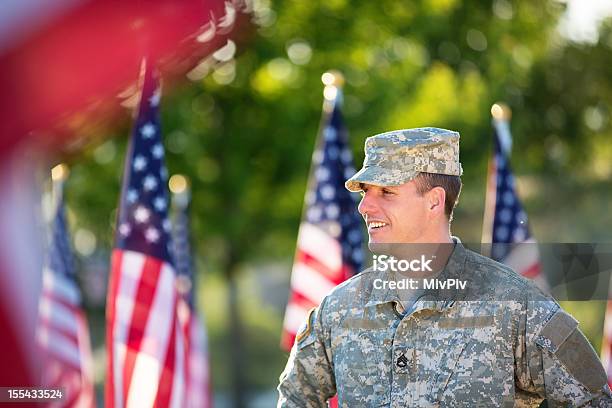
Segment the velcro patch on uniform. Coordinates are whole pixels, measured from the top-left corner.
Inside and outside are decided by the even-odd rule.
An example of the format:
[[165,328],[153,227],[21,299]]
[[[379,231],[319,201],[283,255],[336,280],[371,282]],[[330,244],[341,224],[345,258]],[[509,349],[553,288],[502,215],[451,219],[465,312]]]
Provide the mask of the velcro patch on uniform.
[[373,320],[361,318],[345,318],[342,323],[342,327],[350,329],[368,329],[370,330],[383,329],[387,328],[387,323],[383,321],[379,320]]
[[477,328],[491,326],[494,324],[494,316],[467,316],[469,317],[447,318],[441,319],[438,323],[438,327],[442,329],[474,328]]
[[311,332],[312,330],[312,324],[313,326],[312,320],[314,313],[316,310],[315,306],[309,310],[306,320],[298,330],[298,331],[296,335],[296,342],[299,344],[306,339]]
[[584,335],[576,328],[560,346],[555,355],[573,377],[582,384],[590,391],[594,393],[601,391],[607,382],[607,377],[605,372],[597,355]]
[[561,309],[558,309],[553,315],[542,329],[536,339],[537,344],[555,354],[559,348],[578,326],[578,322],[571,316]]

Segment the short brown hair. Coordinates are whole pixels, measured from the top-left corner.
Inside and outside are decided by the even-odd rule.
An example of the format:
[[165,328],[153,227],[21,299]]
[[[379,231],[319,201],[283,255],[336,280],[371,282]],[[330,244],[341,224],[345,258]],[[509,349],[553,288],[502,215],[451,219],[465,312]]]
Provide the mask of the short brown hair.
[[445,191],[445,214],[449,221],[452,221],[453,211],[458,202],[458,200],[462,186],[461,178],[457,176],[441,174],[421,172],[414,179],[416,185],[417,193],[421,195],[435,187],[442,187]]

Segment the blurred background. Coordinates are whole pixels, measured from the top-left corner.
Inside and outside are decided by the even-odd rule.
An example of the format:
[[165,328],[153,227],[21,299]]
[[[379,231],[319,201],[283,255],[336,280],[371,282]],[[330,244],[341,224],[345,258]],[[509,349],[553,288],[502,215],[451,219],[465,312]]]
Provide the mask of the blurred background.
[[[320,123],[323,98],[322,72],[337,68],[345,75],[343,112],[357,168],[363,159],[364,138],[391,129],[430,126],[459,130],[464,184],[452,231],[467,243],[481,241],[487,165],[492,149],[491,104],[502,100],[512,108],[513,165],[518,189],[536,239],[541,242],[610,242],[612,189],[612,69],[612,1],[594,0],[519,2],[504,0],[319,1],[253,0],[246,4],[235,29],[207,51],[186,51],[181,58],[166,58],[161,119],[169,173],[182,173],[191,179],[192,246],[196,259],[197,307],[206,317],[215,403],[217,407],[231,406],[238,382],[249,407],[269,407],[275,403],[277,379],[289,355],[279,347],[291,269],[312,156]],[[119,97],[90,98],[55,121],[48,120],[28,141],[43,146],[44,159],[37,178],[61,161],[72,169],[65,186],[67,217],[77,259],[77,275],[84,293],[93,346],[96,388],[101,402],[104,376],[104,303],[123,166],[132,120],[129,89]],[[601,347],[605,301],[564,302],[596,349]],[[22,70],[35,70],[40,82],[45,82],[45,66],[12,66],[10,77],[4,69],[3,83],[15,80]],[[4,138],[5,157],[13,157],[23,144]],[[236,288],[237,313],[229,313],[230,288]],[[10,1],[0,13],[2,21],[14,20]],[[21,47],[21,37],[3,48],[7,56]],[[124,73],[126,86],[139,78],[136,63],[132,73]],[[241,344],[237,349],[229,327],[237,323]],[[109,47],[104,58],[116,58]],[[2,104],[5,113],[11,115],[10,105]]]

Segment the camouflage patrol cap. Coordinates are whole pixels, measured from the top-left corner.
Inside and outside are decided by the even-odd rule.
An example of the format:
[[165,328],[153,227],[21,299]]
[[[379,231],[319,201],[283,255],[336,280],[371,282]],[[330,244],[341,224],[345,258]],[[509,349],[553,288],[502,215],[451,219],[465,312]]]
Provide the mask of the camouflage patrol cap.
[[345,187],[352,192],[361,191],[360,183],[382,186],[395,186],[403,184],[413,179],[418,173],[423,172],[460,176],[463,172],[459,159],[459,132],[438,128],[426,127],[422,128],[396,130],[380,134],[367,138],[365,144],[365,156],[363,168],[345,182]]

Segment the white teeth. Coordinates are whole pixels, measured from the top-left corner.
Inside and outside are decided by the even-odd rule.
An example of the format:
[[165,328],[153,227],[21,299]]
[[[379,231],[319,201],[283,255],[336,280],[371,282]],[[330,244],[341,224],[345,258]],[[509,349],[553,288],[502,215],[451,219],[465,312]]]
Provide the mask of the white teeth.
[[370,222],[369,225],[370,228],[379,228],[387,225],[387,223],[383,222]]

